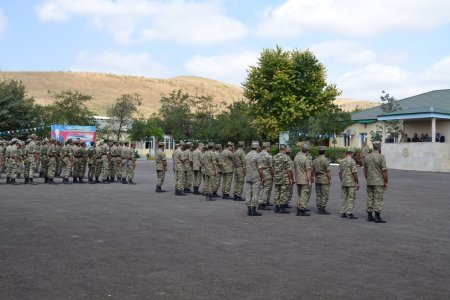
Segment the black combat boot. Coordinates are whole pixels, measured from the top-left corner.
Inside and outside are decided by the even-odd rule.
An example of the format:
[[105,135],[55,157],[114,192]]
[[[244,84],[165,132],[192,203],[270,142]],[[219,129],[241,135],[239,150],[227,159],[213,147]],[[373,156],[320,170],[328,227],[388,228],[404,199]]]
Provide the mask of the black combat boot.
[[222,199],[231,199],[229,195],[230,194],[223,194]]
[[11,179],[10,182],[11,185],[18,185],[20,184],[16,182],[15,179]]
[[318,208],[317,211],[317,213],[322,215],[326,215],[331,214],[323,208]]
[[122,178],[122,184],[128,184],[127,180],[124,178]]
[[78,183],[78,181],[77,177],[73,177],[73,183]]
[[367,220],[368,222],[372,222],[376,220],[373,218],[372,212],[367,212],[368,215]]
[[279,212],[281,214],[289,214],[290,212],[286,210],[285,205],[280,205]]
[[295,215],[300,216],[309,216],[311,215],[307,213],[306,210],[298,208],[297,209],[297,214]]
[[193,192],[189,189],[191,188],[185,188],[184,191],[184,193],[191,193]]
[[234,195],[234,199],[232,200],[237,201],[244,201],[246,200],[240,197],[242,196]]
[[117,183],[120,183],[122,179],[120,176],[117,176]]
[[269,202],[265,204],[265,205],[269,207],[274,206],[274,205]]
[[258,210],[272,210],[270,208],[266,207],[266,204],[259,204],[258,206]]
[[347,213],[347,218],[350,219],[358,219],[358,217],[354,216],[353,213],[349,213],[348,215]]
[[253,207],[251,208],[252,212],[252,216],[261,216],[262,214],[258,212],[257,213],[256,207]]
[[379,212],[375,212],[375,223],[386,223],[386,221],[384,221],[381,217]]
[[49,184],[55,185],[58,183],[54,182],[54,179],[53,178],[49,178],[48,181]]
[[194,191],[193,194],[196,195],[200,195],[203,194],[199,192],[199,187],[194,187]]
[[45,183],[49,183],[49,181],[48,177],[45,177],[44,182]]
[[28,184],[29,182],[29,178],[25,178],[24,184]]
[[347,218],[347,214],[345,213],[341,213],[340,216],[342,218]]
[[131,180],[130,178],[128,183],[131,185],[135,185],[137,184],[133,182],[132,179]]
[[9,184],[11,179],[10,177],[7,177],[6,184]]
[[177,190],[176,193],[177,196],[185,196],[187,195],[183,193],[182,190]]
[[79,183],[81,184],[85,184],[86,183],[81,176],[80,178],[79,176]]
[[220,197],[217,193],[217,191],[214,191],[212,196],[216,198]]
[[274,209],[274,213],[279,213],[280,209],[279,205],[275,205]]
[[43,178],[44,177],[44,173],[42,172],[39,173],[39,178]]
[[252,211],[251,206],[249,206],[247,207],[248,211],[247,212],[247,216],[252,216]]
[[156,186],[155,192],[160,192],[161,188],[162,187]]
[[96,177],[95,182],[96,183],[100,183],[99,178],[100,177]]
[[37,185],[38,184],[34,182],[33,178],[30,178],[29,180],[29,184],[33,185]]

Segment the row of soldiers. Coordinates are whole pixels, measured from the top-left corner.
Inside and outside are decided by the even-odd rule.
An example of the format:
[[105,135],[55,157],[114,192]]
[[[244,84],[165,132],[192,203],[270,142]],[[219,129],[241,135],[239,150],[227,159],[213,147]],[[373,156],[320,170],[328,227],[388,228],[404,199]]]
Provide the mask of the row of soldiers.
[[[180,196],[190,192],[190,187],[194,187],[194,194],[201,194],[206,196],[206,200],[211,201],[218,197],[217,192],[222,182],[222,199],[231,199],[230,194],[232,183],[234,176],[234,201],[246,201],[248,216],[258,216],[262,214],[256,210],[270,210],[272,205],[269,201],[274,187],[274,213],[287,214],[292,194],[296,184],[298,197],[297,206],[297,216],[309,216],[308,204],[311,197],[312,185],[315,184],[317,213],[324,215],[329,214],[326,208],[328,202],[330,188],[332,181],[330,161],[326,156],[326,147],[319,147],[319,156],[313,160],[309,152],[311,148],[306,144],[300,144],[301,150],[292,161],[290,148],[285,145],[280,145],[279,153],[273,156],[269,153],[271,146],[268,142],[262,143],[262,149],[258,142],[252,142],[250,151],[246,154],[244,150],[245,142],[239,142],[236,150],[233,143],[228,142],[223,150],[220,144],[209,143],[205,145],[200,143],[195,151],[191,143],[180,142],[173,154],[173,165],[175,177],[175,195]],[[367,220],[382,223],[386,222],[380,216],[383,203],[383,192],[387,187],[388,180],[386,162],[384,157],[381,153],[381,145],[377,142],[373,142],[374,151],[364,158],[364,172],[367,182]],[[339,176],[341,184],[341,201],[340,214],[341,218],[358,219],[353,213],[355,205],[355,196],[359,186],[358,174],[353,149],[348,149],[345,157],[339,163]],[[164,143],[160,143],[156,156],[156,167],[158,180],[155,192],[165,192],[161,189],[167,169],[167,163],[164,151]],[[241,198],[245,181],[246,187],[246,200]],[[203,180],[203,193],[198,192]]]
[[20,169],[23,169],[24,183],[35,185],[34,179],[37,173],[44,178],[44,183],[55,184],[54,177],[62,177],[62,184],[85,183],[84,178],[88,177],[88,183],[94,184],[99,183],[109,184],[114,182],[126,184],[135,184],[133,181],[135,165],[135,143],[126,141],[99,140],[98,144],[92,141],[89,148],[84,141],[69,139],[64,143],[55,139],[38,141],[37,136],[33,134],[24,142],[14,138],[9,141],[0,141],[0,176],[5,171],[7,184],[18,184],[17,179]]

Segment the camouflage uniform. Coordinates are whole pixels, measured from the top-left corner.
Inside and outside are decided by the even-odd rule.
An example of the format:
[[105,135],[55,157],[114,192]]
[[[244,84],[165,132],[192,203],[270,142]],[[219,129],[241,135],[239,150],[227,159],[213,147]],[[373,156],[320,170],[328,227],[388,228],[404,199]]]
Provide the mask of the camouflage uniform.
[[49,143],[45,141],[42,145],[40,149],[41,157],[41,170],[40,170],[46,180],[48,180],[47,174],[48,172],[48,158],[47,154],[49,145]]
[[19,150],[16,144],[12,144],[7,148],[6,153],[7,160],[8,166],[8,170],[7,177],[12,181],[10,182],[15,182],[15,180],[17,176],[17,171],[19,163]]
[[158,148],[158,149],[155,154],[156,165],[157,179],[157,187],[161,188],[164,182],[165,176],[165,174],[167,170],[165,163],[167,162],[166,158],[166,154],[163,152],[164,148]]
[[66,144],[62,149],[63,163],[64,169],[64,173],[63,177],[65,182],[68,182],[69,177],[72,176],[73,171],[74,159],[74,151],[72,146],[70,142],[66,142]]
[[134,153],[135,149],[132,143],[132,146],[123,148],[122,151],[121,155],[124,159],[123,160],[123,166],[122,179],[122,183],[126,183],[127,179],[129,184],[134,184],[133,182],[135,166],[135,158]]
[[95,172],[95,148],[96,147],[92,146],[87,150],[87,155],[88,173],[88,179],[91,184],[94,180]]
[[327,173],[328,174],[331,171],[330,162],[325,155],[319,155],[313,162],[312,166],[313,168],[315,178],[316,198],[316,204],[317,208],[321,209],[325,209],[328,201],[329,195],[329,189],[330,185]]
[[184,163],[186,160],[185,155],[180,145],[175,151],[174,154],[174,159],[175,181],[175,185],[176,193],[179,194],[184,190],[185,178]]
[[200,193],[198,191],[202,181],[202,159],[203,153],[201,149],[202,145],[198,146],[200,147],[193,151],[193,173],[194,175],[193,180],[194,194]]
[[193,152],[192,152],[190,144],[186,144],[187,149],[184,150],[184,156],[186,160],[184,162],[185,181],[184,186],[184,191],[186,192],[190,192],[190,188],[192,187],[193,179]]
[[263,182],[260,191],[259,200],[259,204],[265,205],[269,204],[269,202],[272,190],[273,182],[273,159],[271,155],[266,150],[262,150],[258,157],[258,169],[262,169],[263,177]]
[[83,141],[82,145],[83,155],[82,168],[81,172],[82,176],[82,178],[84,178],[86,174],[87,165],[88,161],[88,148],[87,148],[85,143]]
[[215,148],[217,149],[213,152],[215,156],[215,159],[217,167],[217,172],[215,178],[215,182],[213,192],[214,196],[217,196],[217,192],[219,189],[221,185],[222,181],[222,174],[223,174],[221,154],[222,150],[222,145],[218,144],[216,144]]
[[383,171],[387,171],[386,161],[384,155],[383,155],[377,151],[373,151],[372,153],[368,154],[365,160],[365,171],[367,179],[367,192],[368,196],[367,203],[367,212],[373,212],[380,213],[383,206],[384,183]]
[[215,183],[215,178],[217,171],[217,162],[215,154],[212,149],[212,145],[209,145],[208,150],[204,153],[202,158],[204,174],[205,175],[204,182],[204,192],[207,198],[207,200],[212,200],[213,191]]
[[308,181],[307,174],[307,170],[312,170],[311,161],[304,152],[299,152],[294,159],[294,166],[295,180],[297,184],[298,200],[297,205],[298,209],[303,210],[303,212],[306,208],[310,193],[311,187]]
[[28,159],[29,146],[31,141],[29,140],[28,139],[24,148],[24,161],[23,159],[24,165],[24,173],[25,183],[26,185],[29,181],[30,169],[30,163]]
[[339,166],[339,173],[341,181],[341,201],[340,214],[353,214],[355,204],[356,184],[354,176],[354,173],[357,173],[356,163],[352,157],[346,157],[340,161]]
[[28,174],[25,174],[27,177],[32,179],[34,176],[34,171],[36,168],[36,158],[38,151],[38,147],[35,141],[32,140],[28,145],[27,152],[27,160],[29,165]]
[[118,180],[120,181],[121,180],[122,168],[122,159],[121,154],[123,146],[123,141],[119,141],[118,150],[118,155],[119,155],[117,159],[118,160],[117,163],[118,164],[117,171]]
[[59,178],[62,172],[63,164],[62,158],[63,160],[62,151],[62,146],[61,142],[58,142],[57,145],[56,150],[57,148],[57,156],[56,165],[56,169],[55,173]]
[[290,181],[292,174],[292,170],[290,162],[290,158],[284,152],[280,152],[273,157],[274,178],[275,192],[274,204],[282,209],[283,209],[287,203],[289,198],[289,189],[291,185],[291,181]]
[[101,172],[100,176],[103,182],[107,182],[110,172],[109,168],[110,166],[110,157],[111,153],[110,152],[110,148],[107,143],[103,143],[103,144],[104,145],[100,146],[101,158]]
[[[95,158],[96,156],[95,163],[95,182],[98,183],[100,182],[99,179],[101,175],[102,169],[102,148],[101,150],[102,143],[100,142],[95,148]],[[125,149],[125,147],[123,147],[122,150]],[[123,168],[122,169],[123,171]]]
[[79,150],[82,149],[78,146],[78,142],[77,142],[72,146],[74,159],[73,160],[73,182],[78,182],[78,179],[80,171],[82,156],[80,155],[82,155]]
[[234,145],[232,143],[228,143],[228,147],[221,152],[221,157],[223,174],[222,197],[224,199],[228,199],[231,191],[231,187],[233,178],[233,171],[234,173],[233,164],[234,156],[233,152],[227,148]]
[[48,165],[48,169],[47,176],[49,180],[49,182],[53,182],[53,179],[55,175],[56,169],[56,162],[57,156],[56,141],[53,141],[49,146],[47,152],[48,161],[49,161]]
[[5,145],[3,141],[0,141],[0,177],[1,179],[1,175],[4,171],[5,167],[5,155],[6,149]]
[[259,196],[261,185],[261,179],[259,175],[258,168],[258,154],[256,151],[257,146],[252,146],[252,150],[245,155],[244,159],[244,163],[246,175],[245,181],[246,183],[246,204],[249,209],[248,215],[252,215],[251,209],[252,210],[256,209],[259,201]]
[[[291,200],[293,195],[294,185],[290,185],[289,189],[288,198],[288,204]],[[288,154],[289,160],[289,161],[291,168],[292,172],[294,172],[294,162],[291,158],[290,153]]]
[[244,185],[245,176],[245,172],[244,163],[245,153],[243,149],[244,143],[240,141],[240,147],[235,151],[234,156],[234,199],[236,200],[240,200],[241,198],[242,193]]

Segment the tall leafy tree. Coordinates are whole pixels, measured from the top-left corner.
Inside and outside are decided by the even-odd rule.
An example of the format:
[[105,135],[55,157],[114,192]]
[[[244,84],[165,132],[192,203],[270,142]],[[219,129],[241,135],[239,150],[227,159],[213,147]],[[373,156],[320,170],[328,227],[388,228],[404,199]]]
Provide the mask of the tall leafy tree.
[[94,113],[87,107],[86,102],[90,101],[93,98],[76,90],[62,90],[64,91],[55,92],[49,91],[49,94],[55,99],[53,103],[45,108],[48,112],[47,119],[47,123],[54,124],[75,125],[88,126],[97,125],[96,121],[94,117]]
[[174,90],[168,95],[163,95],[160,100],[161,106],[158,113],[158,118],[160,119],[161,125],[165,133],[171,135],[177,140],[184,139],[190,139],[193,135],[193,113],[191,109],[195,106],[195,101],[193,97],[179,89],[180,90]]
[[109,119],[107,127],[112,135],[118,140],[120,140],[125,130],[130,130],[133,122],[133,118],[138,111],[138,107],[142,104],[142,98],[139,94],[135,93],[136,94],[125,94],[120,97],[116,99],[116,103],[110,107],[107,111],[107,115]]
[[129,138],[134,141],[147,140],[153,135],[157,140],[161,140],[163,138],[164,132],[158,125],[158,119],[154,116],[147,118],[141,117],[133,120],[133,122],[129,131]]
[[303,51],[297,50],[285,51],[278,46],[274,49],[264,49],[261,53],[256,66],[250,66],[244,85],[244,94],[253,106],[254,119],[253,124],[258,131],[272,139],[276,139],[280,131],[288,130],[297,124],[322,110],[326,109],[340,93],[336,86],[326,82],[326,71],[324,65],[319,62],[312,52],[308,50]]

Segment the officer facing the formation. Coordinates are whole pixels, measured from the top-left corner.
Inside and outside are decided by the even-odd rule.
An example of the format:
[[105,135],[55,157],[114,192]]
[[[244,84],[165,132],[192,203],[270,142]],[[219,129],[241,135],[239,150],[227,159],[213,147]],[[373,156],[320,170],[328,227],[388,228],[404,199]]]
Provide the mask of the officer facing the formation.
[[[368,221],[375,221],[375,223],[386,223],[380,216],[383,204],[383,195],[388,186],[388,175],[385,157],[381,153],[381,143],[376,141],[377,142],[373,142],[373,152],[367,155],[364,162],[364,172],[367,182],[367,205]],[[373,217],[372,212],[375,212],[375,220]]]
[[331,185],[331,170],[330,163],[329,159],[325,156],[326,148],[324,145],[319,148],[319,155],[313,162],[312,166],[315,178],[316,198],[316,205],[318,210],[318,214],[331,214],[325,210],[328,201],[329,195],[329,189]]
[[306,212],[306,208],[312,184],[312,166],[311,161],[308,157],[309,152],[310,148],[306,144],[302,146],[302,150],[295,156],[294,161],[294,166],[295,180],[297,184],[298,201],[297,204],[297,216],[308,216],[310,215]]
[[174,152],[173,156],[174,160],[175,182],[175,195],[180,196],[185,196],[184,191],[185,180],[184,163],[186,159],[184,153],[184,149],[185,143],[181,141],[178,147]]
[[350,148],[347,150],[345,158],[339,162],[339,175],[341,183],[341,204],[340,213],[342,218],[357,219],[357,217],[353,215],[353,212],[355,204],[355,196],[356,192],[359,188],[359,184],[356,163],[353,158],[354,154],[354,150]]
[[204,150],[204,144],[200,143],[197,148],[197,149],[193,151],[193,182],[194,194],[196,195],[200,195],[199,188],[201,184],[202,180],[202,158]]
[[262,182],[260,190],[259,200],[259,204],[258,209],[267,210],[271,210],[266,206],[270,206],[269,202],[272,190],[273,182],[273,160],[272,156],[268,152],[270,149],[270,142],[263,142],[263,150],[259,153],[258,160],[258,170],[261,181]]
[[261,216],[261,213],[257,212],[256,209],[258,205],[259,200],[259,196],[261,185],[261,180],[258,168],[258,155],[257,151],[259,147],[259,143],[254,141],[251,145],[251,151],[246,154],[244,158],[244,164],[246,176],[245,178],[246,186],[246,196],[247,216]]
[[295,181],[293,175],[293,171],[291,167],[290,159],[286,153],[287,149],[286,145],[280,145],[280,152],[273,157],[274,178],[275,192],[275,197],[274,201],[275,207],[274,213],[290,213],[286,210],[286,206],[288,202],[289,192],[290,187],[294,185]]
[[213,191],[215,183],[215,179],[218,172],[218,168],[215,155],[213,151],[214,143],[209,142],[207,151],[203,155],[202,159],[204,172],[204,192],[206,196],[206,201],[213,201],[214,199],[213,195]]
[[233,151],[234,144],[232,142],[228,142],[226,148],[220,153],[221,157],[223,174],[222,197],[222,199],[231,199],[230,194],[233,177],[233,165],[234,155],[232,151]]
[[245,176],[245,172],[244,163],[245,153],[244,149],[245,143],[244,141],[239,141],[238,144],[238,148],[234,153],[233,160],[234,158],[233,164],[234,162],[234,201],[245,201],[241,197],[243,191]]
[[164,192],[166,191],[161,189],[161,188],[164,182],[165,176],[166,171],[167,173],[167,164],[166,155],[164,151],[164,146],[165,146],[164,142],[159,142],[158,147],[158,149],[155,154],[156,167],[157,177],[157,183],[155,192]]

